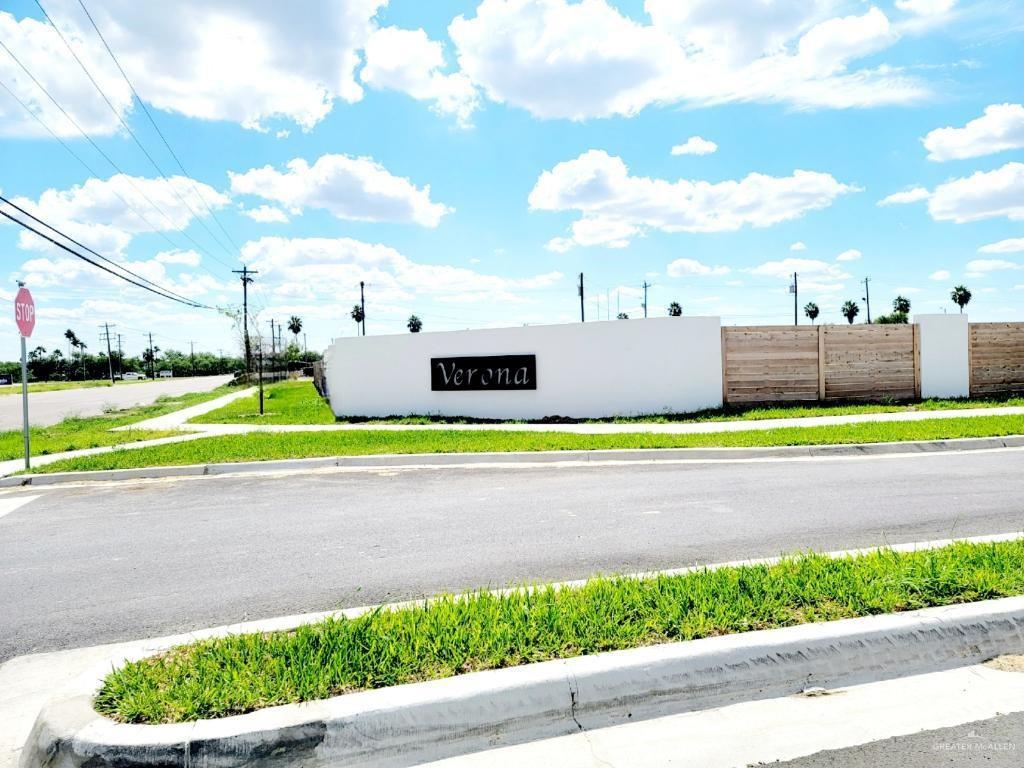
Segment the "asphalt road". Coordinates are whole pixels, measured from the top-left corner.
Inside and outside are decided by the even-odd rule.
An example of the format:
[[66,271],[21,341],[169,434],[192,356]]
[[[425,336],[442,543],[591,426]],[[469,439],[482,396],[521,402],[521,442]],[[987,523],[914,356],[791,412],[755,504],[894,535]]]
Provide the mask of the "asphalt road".
[[[45,426],[54,424],[70,416],[89,416],[101,414],[110,407],[121,408],[152,403],[161,396],[210,391],[232,379],[231,375],[168,379],[149,382],[125,383],[112,387],[96,387],[29,393],[30,423],[34,426]],[[0,395],[0,430],[22,429],[22,399],[20,394]]]
[[1024,713],[1013,713],[983,721],[893,738],[844,749],[821,752],[807,757],[781,763],[771,763],[778,768],[878,768],[884,766],[898,766],[902,768],[936,768],[940,766],[984,766],[988,768],[1020,768],[1024,763]]
[[0,661],[25,653],[161,635],[245,620],[405,599],[442,591],[584,577],[599,572],[626,572],[773,555],[805,548],[824,550],[1024,530],[1024,449],[913,457],[740,463],[394,470],[200,478],[9,491],[0,500],[39,497],[0,518]]

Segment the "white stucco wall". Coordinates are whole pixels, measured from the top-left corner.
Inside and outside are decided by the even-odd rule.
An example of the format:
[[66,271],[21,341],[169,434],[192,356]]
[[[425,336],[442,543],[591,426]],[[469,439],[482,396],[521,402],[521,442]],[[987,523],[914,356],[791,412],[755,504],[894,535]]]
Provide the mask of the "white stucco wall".
[[[594,417],[689,411],[722,405],[722,378],[720,320],[716,317],[656,318],[465,331],[340,338],[334,341],[326,354],[325,371],[333,411],[339,416],[440,415],[491,418]],[[537,389],[533,391],[468,391],[446,392],[431,390],[431,357],[536,354]]]
[[914,322],[918,324],[920,351],[921,398],[938,397],[969,397],[970,382],[969,359],[969,331],[968,316],[959,314],[929,314],[914,316]]

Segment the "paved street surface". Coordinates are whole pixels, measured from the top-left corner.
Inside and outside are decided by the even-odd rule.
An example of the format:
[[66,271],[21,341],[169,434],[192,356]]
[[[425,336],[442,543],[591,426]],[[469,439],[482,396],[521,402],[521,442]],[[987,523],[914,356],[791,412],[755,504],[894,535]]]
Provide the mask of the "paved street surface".
[[[221,376],[189,377],[145,382],[120,384],[113,387],[98,387],[29,393],[30,423],[34,426],[44,426],[56,423],[69,416],[91,416],[100,414],[110,407],[121,408],[151,403],[163,395],[176,395],[185,393],[209,391],[231,380],[230,374]],[[0,395],[0,430],[20,429],[22,425],[22,400],[20,395]]]
[[275,476],[213,477],[21,489],[0,494],[0,501],[38,497],[0,517],[0,661],[25,653],[155,636],[258,618],[400,600],[442,591],[584,577],[599,572],[627,572],[773,555],[809,547],[824,550],[1024,530],[1024,448],[992,451],[903,457],[600,466],[321,471]]
[[963,766],[993,768],[1020,768],[1024,763],[1024,713],[1018,712],[978,722],[887,739],[844,749],[824,751],[804,758],[773,764],[779,768],[876,768],[883,766],[898,766],[902,768],[935,768],[939,766]]

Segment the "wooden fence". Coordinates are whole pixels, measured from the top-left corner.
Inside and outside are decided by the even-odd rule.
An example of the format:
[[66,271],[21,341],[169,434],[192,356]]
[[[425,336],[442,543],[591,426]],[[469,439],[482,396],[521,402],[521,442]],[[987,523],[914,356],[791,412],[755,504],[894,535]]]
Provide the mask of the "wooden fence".
[[1024,323],[970,323],[970,384],[972,396],[979,395],[1024,394]]
[[920,395],[919,349],[916,325],[825,325],[813,327],[776,327],[760,326],[722,327],[723,374],[723,400],[730,404],[791,401],[909,399]]
[[[859,325],[785,326],[739,326],[722,328],[723,399],[726,404],[766,403],[792,401],[911,399],[921,397],[919,326],[915,325]],[[1024,323],[970,323],[969,330],[970,393],[973,397],[1024,394]]]

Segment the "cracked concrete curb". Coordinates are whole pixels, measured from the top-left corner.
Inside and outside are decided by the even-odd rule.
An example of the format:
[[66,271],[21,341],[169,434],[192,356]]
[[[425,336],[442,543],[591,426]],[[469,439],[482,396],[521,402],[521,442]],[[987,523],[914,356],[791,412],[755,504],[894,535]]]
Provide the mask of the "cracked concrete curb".
[[97,715],[90,705],[98,680],[43,709],[22,754],[21,768],[44,766],[188,766],[225,768],[256,764],[266,767],[346,765],[405,766],[476,751],[666,715],[794,694],[813,686],[832,688],[949,669],[1024,650],[1024,596],[1004,599],[746,633],[547,662],[353,694],[305,704],[282,706],[224,719],[172,725],[124,725]]
[[509,452],[505,453],[393,454],[342,456],[246,462],[147,467],[127,469],[16,475],[0,478],[0,488],[27,486],[42,486],[85,481],[108,481],[262,473],[298,472],[331,468],[463,468],[472,466],[616,464],[620,463],[699,462],[891,456],[1013,448],[1024,447],[1024,435],[892,443],[744,448],[622,449],[618,450]]

